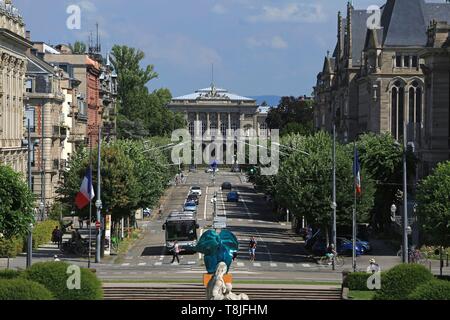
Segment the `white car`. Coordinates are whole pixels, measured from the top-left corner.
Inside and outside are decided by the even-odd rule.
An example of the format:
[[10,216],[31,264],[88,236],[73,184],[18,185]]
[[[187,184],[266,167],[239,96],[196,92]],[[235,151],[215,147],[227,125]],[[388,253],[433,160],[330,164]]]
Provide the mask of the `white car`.
[[191,187],[190,192],[190,194],[194,194],[200,197],[202,196],[202,191],[200,187],[199,187],[193,186],[195,187]]

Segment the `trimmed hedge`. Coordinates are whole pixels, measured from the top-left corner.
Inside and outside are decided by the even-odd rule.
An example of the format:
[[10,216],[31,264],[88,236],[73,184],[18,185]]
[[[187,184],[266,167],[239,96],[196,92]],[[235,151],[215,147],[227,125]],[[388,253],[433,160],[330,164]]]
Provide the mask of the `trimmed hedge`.
[[[370,290],[367,286],[367,281],[368,279],[372,274],[367,273],[363,272],[352,272],[354,273],[349,273],[346,277],[343,283],[343,286],[350,289],[350,290],[361,291],[372,291],[374,290]],[[381,273],[382,279],[382,284],[383,286],[383,281],[384,273],[385,272]]]
[[401,264],[386,272],[382,280],[381,290],[375,295],[374,300],[407,300],[409,295],[420,285],[428,282],[434,279],[434,278],[430,271],[422,265],[414,264]]
[[409,299],[412,300],[450,300],[450,282],[442,280],[433,280],[419,286],[410,294]]
[[40,222],[34,227],[33,232],[33,248],[36,249],[40,246],[49,243],[52,239],[52,233],[56,226],[60,227],[60,223],[57,221],[49,220],[45,220],[47,221]]
[[101,283],[96,276],[89,269],[81,269],[81,281],[80,290],[75,289],[71,290],[67,288],[67,281],[72,275],[72,273],[67,274],[69,264],[64,262],[46,262],[35,264],[29,269],[24,272],[23,276],[27,279],[37,282],[43,285],[59,300],[99,300],[103,298],[103,292]]
[[0,270],[0,280],[2,280],[9,279],[7,280],[18,278],[21,274],[21,272],[14,270]]
[[18,278],[17,279],[7,280],[0,280],[0,300],[53,300],[53,296],[50,291],[40,284],[35,282],[24,279]]
[[23,252],[24,242],[21,238],[15,238],[7,240],[8,239],[0,238],[0,257],[5,257],[14,258],[19,254]]

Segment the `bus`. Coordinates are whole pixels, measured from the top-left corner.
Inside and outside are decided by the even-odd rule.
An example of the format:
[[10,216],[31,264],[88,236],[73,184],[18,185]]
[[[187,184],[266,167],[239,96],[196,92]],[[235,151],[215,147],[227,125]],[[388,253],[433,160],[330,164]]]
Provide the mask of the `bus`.
[[172,212],[167,218],[165,222],[162,227],[165,232],[165,248],[166,254],[170,252],[174,245],[174,242],[177,241],[181,249],[185,252],[195,253],[194,248],[196,247],[198,238],[197,231],[199,229],[199,225],[195,214],[191,212]]

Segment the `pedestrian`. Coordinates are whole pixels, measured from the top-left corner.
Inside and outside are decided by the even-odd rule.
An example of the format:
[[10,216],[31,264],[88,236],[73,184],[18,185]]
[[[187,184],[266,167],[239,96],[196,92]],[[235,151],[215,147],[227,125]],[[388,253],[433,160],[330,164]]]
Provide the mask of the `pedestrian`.
[[255,238],[253,237],[251,237],[249,245],[250,261],[255,261],[256,257],[256,249],[257,243]]
[[381,272],[381,267],[376,263],[375,259],[371,259],[369,262],[369,266],[367,268],[367,273],[372,274],[379,272]]
[[58,247],[58,249],[61,247],[63,234],[61,230],[58,227],[56,230],[55,238],[57,239],[55,239],[57,243]]
[[56,254],[55,256],[54,254],[54,262],[60,262],[61,261]]
[[79,228],[82,229],[83,229],[83,226],[84,222],[83,218],[79,217],[79,221],[78,219],[79,223]]
[[171,263],[172,265],[175,261],[175,259],[177,260],[178,264],[180,263],[179,256],[180,251],[181,251],[177,240],[176,242],[175,240],[174,245],[172,248],[173,258]]
[[59,228],[57,225],[54,230],[52,232],[52,243],[55,244],[58,242],[58,236]]

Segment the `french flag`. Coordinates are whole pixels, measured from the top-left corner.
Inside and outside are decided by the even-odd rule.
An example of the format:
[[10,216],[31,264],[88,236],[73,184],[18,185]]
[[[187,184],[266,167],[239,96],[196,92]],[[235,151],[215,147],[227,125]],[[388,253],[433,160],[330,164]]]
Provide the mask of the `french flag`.
[[361,195],[362,191],[361,184],[361,172],[360,167],[359,154],[357,149],[355,145],[354,163],[353,166],[355,182],[356,193],[359,195]]
[[89,167],[83,180],[80,190],[75,199],[75,203],[79,210],[81,210],[86,207],[95,196],[93,187],[92,182],[92,171],[91,167]]

